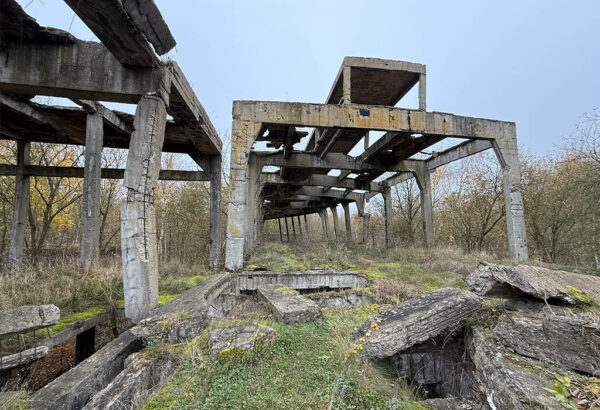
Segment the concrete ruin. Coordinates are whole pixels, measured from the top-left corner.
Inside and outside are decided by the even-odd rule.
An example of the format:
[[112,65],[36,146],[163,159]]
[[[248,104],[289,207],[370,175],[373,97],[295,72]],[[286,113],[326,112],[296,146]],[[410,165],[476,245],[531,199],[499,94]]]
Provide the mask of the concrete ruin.
[[[364,217],[363,238],[368,234],[369,216],[364,210],[365,201],[380,193],[384,200],[386,245],[391,245],[390,221],[392,209],[391,187],[414,177],[420,189],[425,245],[433,243],[433,212],[430,175],[436,168],[488,149],[493,149],[503,169],[509,254],[513,258],[525,261],[528,257],[519,168],[516,125],[511,122],[465,117],[444,113],[426,111],[426,65],[406,62],[368,58],[346,57],[324,104],[256,101],[234,101],[233,110],[231,164],[225,266],[230,272],[242,269],[245,257],[250,254],[261,239],[264,220],[279,219],[280,238],[283,238],[281,217],[289,239],[289,219],[295,236],[295,222],[301,230],[301,215],[319,214],[325,236],[337,238],[351,237],[349,203],[355,203],[360,217]],[[461,139],[459,144],[445,150],[428,154],[426,158],[417,158],[419,153],[447,138]],[[411,89],[418,85],[418,109],[396,108],[397,104]],[[338,221],[337,207],[340,203],[343,207],[346,233],[342,234]],[[359,156],[349,155],[350,151],[362,142],[364,148]],[[377,141],[370,143],[369,132],[385,132]],[[328,226],[328,208],[333,216],[333,233]],[[294,147],[302,140],[308,141],[303,150]],[[277,150],[266,151],[260,147],[262,143]],[[265,167],[278,167],[277,172],[266,172]],[[339,172],[337,176],[329,175],[333,169]]]
[[[127,192],[121,211],[121,240],[126,316],[134,322],[141,320],[158,302],[158,264],[155,221],[154,192],[158,179],[182,181],[211,181],[210,267],[217,267],[220,251],[221,140],[177,63],[159,59],[177,44],[153,1],[108,0],[104,2],[65,0],[101,42],[82,41],[63,30],[41,26],[13,0],[0,0],[0,9],[0,138],[18,141],[16,165],[0,164],[0,175],[16,176],[16,192],[9,249],[10,264],[17,268],[23,265],[30,176],[84,178],[84,185],[80,258],[83,269],[90,270],[98,262],[100,226],[99,199],[101,178],[122,179]],[[85,145],[85,164],[84,168],[39,166],[30,165],[29,154],[31,142]],[[188,154],[203,171],[161,170],[161,152]],[[129,149],[126,169],[102,168],[102,147]],[[61,107],[38,104],[30,100],[39,95],[71,99],[78,107]],[[138,104],[134,115],[110,110],[98,101]]]

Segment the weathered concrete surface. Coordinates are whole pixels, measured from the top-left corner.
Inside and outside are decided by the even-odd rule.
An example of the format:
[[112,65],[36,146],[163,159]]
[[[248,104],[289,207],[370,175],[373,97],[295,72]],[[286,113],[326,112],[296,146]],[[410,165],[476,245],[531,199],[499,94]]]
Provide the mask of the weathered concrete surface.
[[134,353],[126,359],[125,365],[125,369],[114,378],[104,389],[97,393],[89,403],[85,405],[84,409],[125,409],[136,408],[171,375],[177,366],[177,361],[170,355],[161,355],[157,357],[148,357],[138,353]]
[[543,300],[560,302],[572,304],[590,303],[585,301],[590,296],[596,303],[600,301],[600,277],[579,274],[526,265],[510,266],[504,266],[487,263],[481,263],[473,273],[467,277],[466,282],[469,290],[481,296],[514,297],[524,294]]
[[15,197],[13,207],[13,213],[11,225],[11,230],[9,246],[8,259],[11,268],[18,268],[22,266],[23,260],[25,241],[25,232],[29,207],[30,187],[30,176],[24,174],[24,169],[30,162],[30,142],[22,141],[17,142],[17,170],[15,180]]
[[600,319],[591,322],[589,315],[574,315],[574,317],[558,316],[547,316],[543,319],[531,318],[519,315],[501,316],[494,330],[494,335],[503,345],[521,355],[534,358],[554,365],[600,377]]
[[136,323],[145,317],[158,303],[158,257],[154,192],[161,164],[161,154],[166,123],[166,103],[162,98],[153,96],[143,96],[137,107],[134,123],[134,131],[131,137],[126,169],[123,184],[127,191],[127,197],[121,207],[121,242],[125,307],[125,316]]
[[58,322],[60,318],[60,309],[54,305],[28,305],[4,311],[0,311],[0,339],[9,337],[15,334],[31,331],[41,328],[50,326]]
[[471,396],[476,393],[473,377],[474,366],[468,356],[462,331],[443,334],[424,343],[412,347],[393,356],[393,360],[396,365],[398,377],[409,383],[417,383],[422,386],[426,386],[426,389],[436,397],[450,397]]
[[188,290],[172,301],[155,309],[143,320],[139,322],[137,326],[130,330],[146,344],[161,341],[172,343],[180,343],[194,338],[210,323],[209,309],[212,302],[222,293],[231,289],[232,276],[228,274],[220,274],[209,277],[198,286]]
[[369,282],[366,276],[360,273],[353,271],[336,271],[325,269],[321,270],[315,269],[308,272],[266,271],[243,271],[237,275],[237,291],[251,291],[255,290],[260,286],[268,284],[277,284],[294,289],[319,289],[323,288],[336,289],[365,288]]
[[86,127],[86,135],[85,156],[84,179],[82,199],[82,229],[80,255],[80,263],[84,270],[88,271],[97,264],[99,256],[100,242],[100,202],[102,156],[103,138],[103,118],[101,113],[95,112],[87,114]]
[[532,372],[526,369],[535,369],[537,365],[535,361],[511,354],[499,346],[485,334],[483,330],[475,328],[473,338],[470,348],[470,355],[476,368],[475,375],[479,388],[485,396],[488,403],[492,409],[561,409],[562,407],[552,394],[543,388],[554,385],[554,378],[543,372]]
[[[476,295],[470,292],[452,288],[444,288],[418,297],[386,310],[377,315],[376,319],[368,320],[356,333],[357,337],[365,337],[364,348],[365,355],[370,358],[386,358],[439,335],[446,331],[459,327],[462,321],[477,312],[481,306],[481,301]],[[370,334],[367,338],[366,333]]]
[[9,369],[29,363],[33,361],[38,360],[47,355],[49,349],[45,346],[41,346],[25,350],[16,354],[1,357],[0,362],[0,370],[5,370]]
[[125,358],[142,348],[142,341],[129,330],[125,332],[84,361],[59,377],[34,394],[31,399],[31,409],[78,409],[83,407],[93,395],[105,387],[119,373],[123,370]]
[[324,292],[312,294],[307,294],[306,297],[314,301],[321,308],[344,307],[354,307],[366,304],[370,304],[374,303],[375,298],[370,292],[362,290],[347,290],[349,291],[335,292]]
[[258,287],[258,294],[272,307],[274,315],[285,323],[290,324],[301,322],[313,321],[321,316],[321,311],[316,303],[302,296],[295,291],[281,285],[274,284],[270,285],[263,285]]
[[218,266],[222,247],[221,238],[221,215],[222,211],[221,206],[221,189],[222,167],[222,159],[220,155],[212,156],[209,162],[210,166],[209,175],[210,173],[210,238],[209,261],[209,266],[212,270]]
[[272,328],[253,324],[251,325],[233,326],[212,330],[209,336],[208,342],[211,358],[217,362],[221,357],[221,352],[226,351],[231,351],[235,354],[235,350],[242,350],[246,351],[254,349],[257,344],[264,343],[272,343],[275,339],[275,332]]

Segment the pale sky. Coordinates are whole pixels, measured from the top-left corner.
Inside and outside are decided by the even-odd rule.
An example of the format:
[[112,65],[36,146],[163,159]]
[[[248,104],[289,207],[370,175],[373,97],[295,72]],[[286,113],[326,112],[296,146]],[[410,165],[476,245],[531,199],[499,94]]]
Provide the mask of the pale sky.
[[[574,129],[582,114],[600,106],[600,1],[593,1],[485,1],[451,1],[263,0],[249,1],[235,0],[155,0],[179,45],[167,55],[179,63],[223,139],[230,134],[232,101],[237,99],[324,102],[344,56],[380,57],[427,64],[427,111],[451,112],[460,115],[515,121],[521,146],[527,151],[537,154],[551,153]],[[90,41],[94,36],[61,0],[18,0],[26,9],[41,24],[70,30],[76,37]],[[417,105],[413,97],[398,105],[411,108]]]

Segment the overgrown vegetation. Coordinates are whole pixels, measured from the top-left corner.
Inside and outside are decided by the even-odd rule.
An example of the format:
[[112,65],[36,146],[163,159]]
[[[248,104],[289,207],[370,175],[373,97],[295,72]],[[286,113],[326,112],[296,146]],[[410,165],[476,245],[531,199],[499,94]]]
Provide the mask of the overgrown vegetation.
[[[273,327],[276,332],[276,340],[272,345],[264,344],[251,352],[233,355],[215,365],[208,354],[207,341],[208,330],[185,346],[184,364],[165,387],[144,404],[143,409],[181,408],[204,408],[211,409],[234,408],[260,409],[269,408],[289,409],[308,408],[357,409],[371,408],[384,409],[419,409],[423,407],[411,401],[414,397],[411,389],[394,377],[391,369],[376,366],[358,359],[344,360],[347,349],[351,346],[351,332],[371,314],[379,309],[372,307],[366,308],[344,309],[329,309],[325,311],[324,318],[316,322],[287,325],[263,319],[260,323]],[[230,325],[231,321],[215,322],[210,328]]]

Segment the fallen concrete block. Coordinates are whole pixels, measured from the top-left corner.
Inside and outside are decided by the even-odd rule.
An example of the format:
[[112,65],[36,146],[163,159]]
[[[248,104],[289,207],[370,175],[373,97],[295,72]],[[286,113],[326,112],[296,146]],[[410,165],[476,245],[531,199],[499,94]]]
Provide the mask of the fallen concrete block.
[[48,354],[49,347],[43,346],[28,349],[19,353],[1,357],[0,360],[0,370],[5,370],[20,366],[42,358]]
[[481,296],[486,296],[510,298],[526,295],[550,302],[560,302],[572,304],[583,304],[600,303],[600,277],[579,274],[526,265],[510,266],[496,265],[482,262],[477,269],[467,277],[466,282],[469,290]]
[[97,393],[89,403],[85,405],[84,409],[127,409],[136,408],[172,374],[177,367],[177,363],[171,355],[161,355],[157,357],[148,357],[138,353],[134,353],[125,360],[125,369],[114,378],[104,389]]
[[321,316],[321,311],[317,304],[311,300],[302,296],[296,291],[290,288],[276,284],[264,285],[258,287],[258,294],[271,306],[276,317],[288,324],[292,324],[298,322],[302,322],[313,321]]
[[480,389],[490,407],[495,409],[559,409],[563,408],[550,392],[546,391],[544,387],[549,387],[556,383],[552,374],[564,374],[555,368],[548,372],[538,368],[540,362],[510,353],[485,333],[482,329],[476,328],[473,335],[473,339],[469,349],[470,354],[476,369],[474,375]]
[[226,356],[234,355],[242,351],[246,351],[253,350],[256,345],[262,343],[272,343],[275,339],[275,332],[271,327],[260,326],[256,324],[251,325],[237,326],[231,326],[213,330],[209,336],[208,343],[211,357],[216,361],[221,361],[226,360]]
[[41,328],[47,327],[56,324],[60,318],[60,309],[54,305],[36,305],[34,306],[23,306],[13,309],[0,312],[0,339],[9,337],[16,334],[35,330]]
[[452,288],[446,288],[425,294],[381,312],[377,317],[364,323],[356,333],[356,337],[364,337],[363,349],[366,356],[370,358],[383,358],[390,357],[413,346],[424,342],[458,326],[465,319],[477,312],[481,306],[480,298],[473,293]]
[[590,317],[583,315],[574,315],[574,317],[558,316],[548,316],[544,318],[535,318],[518,315],[506,315],[500,317],[494,329],[494,335],[504,346],[524,356],[535,358],[541,361],[585,373],[593,376],[600,377],[600,321],[590,321]]

